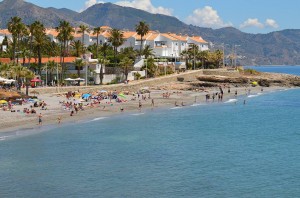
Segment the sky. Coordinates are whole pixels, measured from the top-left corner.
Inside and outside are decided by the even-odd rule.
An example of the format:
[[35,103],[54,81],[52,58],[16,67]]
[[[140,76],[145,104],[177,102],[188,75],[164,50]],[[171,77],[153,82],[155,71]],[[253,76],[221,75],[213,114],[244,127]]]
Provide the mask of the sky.
[[299,22],[300,14],[299,10],[300,6],[300,0],[25,0],[39,6],[44,7],[67,8],[75,11],[80,12],[97,3],[107,3],[109,2],[124,6],[132,7],[144,10],[153,13],[158,13],[173,16],[186,23],[202,27],[209,27],[215,29],[231,26],[248,33],[267,33],[275,31],[279,31],[285,29],[300,29],[300,24]]

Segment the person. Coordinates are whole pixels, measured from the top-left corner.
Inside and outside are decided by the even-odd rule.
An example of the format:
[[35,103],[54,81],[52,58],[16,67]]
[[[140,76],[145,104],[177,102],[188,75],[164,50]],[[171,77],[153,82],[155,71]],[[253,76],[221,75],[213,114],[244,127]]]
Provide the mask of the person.
[[123,112],[124,110],[123,106],[122,108],[121,106],[120,111]]
[[140,100],[139,101],[139,110],[143,109],[142,108],[142,104]]
[[42,116],[41,112],[38,116],[38,119],[39,125],[42,125]]
[[151,102],[151,106],[154,107],[154,99],[152,98]]
[[61,122],[62,117],[60,115],[57,119],[58,124],[62,123]]
[[70,116],[73,116],[74,113],[73,109],[70,114]]

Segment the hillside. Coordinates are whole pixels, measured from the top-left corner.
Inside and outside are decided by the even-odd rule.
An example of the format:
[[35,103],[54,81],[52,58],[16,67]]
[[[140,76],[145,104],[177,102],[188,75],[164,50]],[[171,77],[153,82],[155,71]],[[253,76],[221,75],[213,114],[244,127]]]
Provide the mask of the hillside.
[[214,44],[214,48],[222,49],[221,44],[225,42],[225,55],[232,53],[235,45],[239,45],[236,49],[239,56],[238,63],[245,65],[289,65],[300,64],[300,30],[286,30],[274,32],[267,34],[248,34],[231,27],[218,29],[204,28],[186,24],[174,17],[158,14],[153,14],[134,8],[124,7],[109,3],[100,3],[95,5],[80,13],[68,9],[44,8],[35,5],[21,0],[3,0],[0,4],[0,28],[7,28],[7,23],[11,17],[18,16],[22,18],[24,23],[29,24],[37,20],[41,21],[47,27],[56,27],[60,20],[67,20],[74,26],[84,23],[92,27],[105,25],[120,29],[134,30],[136,25],[139,21],[143,21],[147,22],[152,30],[157,30],[161,32],[170,32],[201,36],[206,40]]

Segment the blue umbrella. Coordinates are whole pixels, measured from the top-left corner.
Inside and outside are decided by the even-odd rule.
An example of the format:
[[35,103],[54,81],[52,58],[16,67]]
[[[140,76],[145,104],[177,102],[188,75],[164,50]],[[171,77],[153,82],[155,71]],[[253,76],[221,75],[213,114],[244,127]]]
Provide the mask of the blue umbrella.
[[82,97],[84,99],[86,99],[90,97],[92,95],[87,93],[85,94],[83,94]]

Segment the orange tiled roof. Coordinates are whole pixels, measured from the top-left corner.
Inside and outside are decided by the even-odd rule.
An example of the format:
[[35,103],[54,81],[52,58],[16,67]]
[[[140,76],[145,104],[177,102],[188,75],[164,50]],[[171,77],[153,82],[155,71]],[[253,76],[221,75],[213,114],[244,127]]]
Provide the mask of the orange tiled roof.
[[110,37],[110,35],[111,35],[109,31],[106,31],[101,34],[101,35],[105,37],[106,38]]
[[198,36],[194,36],[189,38],[197,42],[202,43],[207,43],[202,37]]
[[54,35],[52,36],[57,37],[58,33],[56,30],[57,29],[46,29],[46,32],[45,30],[46,35]]
[[157,33],[152,33],[152,35],[150,35],[150,36],[146,38],[146,40],[151,41],[152,41],[156,38],[157,38],[159,34]]
[[138,33],[129,31],[124,31],[123,34],[124,35],[123,38],[127,39],[136,35]]
[[[53,57],[47,58],[43,57],[42,60],[42,64],[44,64],[48,62],[49,61],[53,61],[57,63],[60,63],[60,57]],[[74,62],[77,57],[65,57],[64,60],[65,63],[70,63]],[[13,61],[9,59],[11,58],[0,58],[0,62],[5,63],[9,63]],[[38,63],[38,59],[32,58],[30,60],[31,63]],[[27,64],[29,63],[29,59],[27,57],[25,60],[26,65]],[[22,58],[19,58],[19,63],[23,63],[23,62]]]
[[10,58],[0,58],[0,62],[3,63],[10,63],[11,62]]
[[101,26],[100,28],[104,30],[111,30],[112,28],[108,26]]
[[162,33],[161,35],[169,39],[174,41],[179,40],[171,36],[167,33]]
[[179,35],[171,33],[168,34],[178,40],[183,41],[187,41],[187,38],[189,37],[185,36]]
[[4,35],[8,34],[12,34],[7,30],[9,29],[1,29],[0,32],[0,34],[6,34]]

